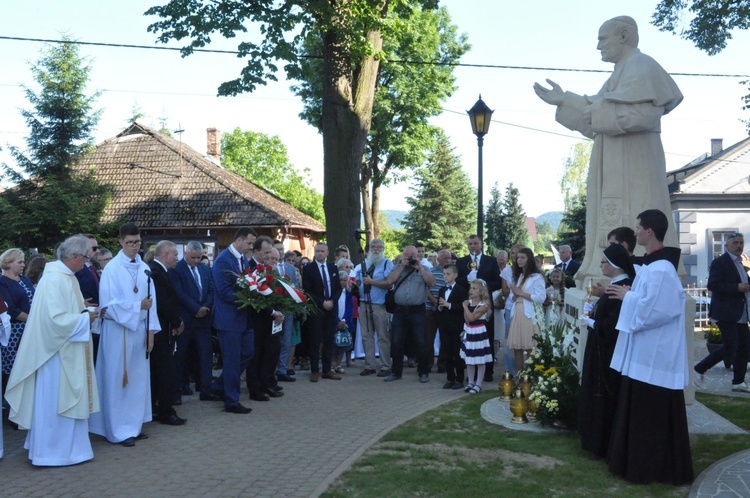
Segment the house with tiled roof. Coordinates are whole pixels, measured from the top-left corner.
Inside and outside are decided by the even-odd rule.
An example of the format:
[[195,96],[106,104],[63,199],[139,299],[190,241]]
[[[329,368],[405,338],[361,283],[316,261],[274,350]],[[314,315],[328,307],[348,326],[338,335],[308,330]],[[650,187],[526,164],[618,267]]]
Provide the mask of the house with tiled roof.
[[724,246],[729,234],[736,232],[748,234],[750,229],[750,137],[724,149],[722,139],[712,139],[710,152],[697,158],[680,169],[669,172],[667,178],[672,211],[677,230],[685,268],[688,275],[688,283],[702,287],[706,285],[710,263],[724,252]]
[[311,255],[313,246],[324,234],[325,226],[273,194],[220,165],[220,133],[212,127],[207,130],[207,154],[202,154],[178,140],[138,123],[133,123],[115,137],[105,140],[76,161],[71,168],[78,171],[93,170],[98,182],[112,186],[111,201],[103,214],[102,222],[134,222],[142,229],[145,243],[166,239],[177,241],[199,240],[219,250],[230,244],[237,229],[241,227],[252,227],[259,233],[284,241],[286,250],[297,249],[306,255]]

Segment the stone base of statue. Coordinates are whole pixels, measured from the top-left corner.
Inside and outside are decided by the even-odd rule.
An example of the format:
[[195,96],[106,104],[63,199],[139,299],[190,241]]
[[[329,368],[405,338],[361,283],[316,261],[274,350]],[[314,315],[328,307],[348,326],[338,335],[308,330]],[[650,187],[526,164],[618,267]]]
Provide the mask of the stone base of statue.
[[[578,317],[583,314],[583,306],[587,299],[587,292],[578,289],[572,288],[565,291],[564,318],[576,329],[574,358],[580,373],[583,367],[583,360],[588,334],[588,328],[579,322]],[[686,300],[685,319],[684,327],[688,357],[688,366],[690,374],[690,383],[684,390],[685,404],[692,404],[695,400],[695,388],[693,380],[696,374],[693,369],[694,361],[694,338],[695,300],[688,295]],[[602,285],[608,285],[607,279],[602,277]],[[590,302],[595,303],[598,298],[592,297]]]

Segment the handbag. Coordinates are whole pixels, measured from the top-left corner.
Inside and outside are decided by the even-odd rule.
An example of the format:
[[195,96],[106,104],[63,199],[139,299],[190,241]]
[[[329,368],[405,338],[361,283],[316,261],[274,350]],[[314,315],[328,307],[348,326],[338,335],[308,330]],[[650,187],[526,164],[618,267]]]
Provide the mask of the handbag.
[[395,293],[398,288],[406,279],[411,274],[412,270],[408,270],[410,271],[391,289],[386,292],[385,301],[385,306],[386,310],[389,314],[393,314],[396,308]]
[[352,348],[352,339],[351,334],[347,328],[343,330],[337,330],[334,336],[334,346],[342,348]]

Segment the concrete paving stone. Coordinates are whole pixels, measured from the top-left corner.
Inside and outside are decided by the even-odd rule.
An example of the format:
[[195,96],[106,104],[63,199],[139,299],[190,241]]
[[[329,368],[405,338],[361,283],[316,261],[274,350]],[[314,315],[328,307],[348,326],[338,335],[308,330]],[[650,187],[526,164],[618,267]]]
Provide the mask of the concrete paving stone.
[[[414,372],[406,372],[405,377],[413,382],[404,382],[399,386],[389,386],[358,375],[359,369],[353,366],[341,382],[304,383],[307,374],[301,374],[300,382],[284,385],[286,396],[266,403],[248,402],[243,391],[243,402],[254,409],[249,415],[228,414],[221,411],[219,403],[200,402],[196,396],[183,396],[183,405],[176,407],[178,414],[189,422],[183,427],[164,426],[156,423],[146,424],[143,430],[151,437],[132,448],[126,448],[106,442],[102,437],[91,436],[95,459],[84,464],[40,472],[27,461],[27,452],[22,449],[25,432],[3,427],[5,438],[5,457],[0,463],[3,490],[18,490],[2,496],[126,496],[268,496],[301,497],[316,496],[351,464],[349,457],[374,443],[385,432],[430,408],[460,397],[462,393],[445,392],[436,381],[421,386]],[[154,485],[155,470],[158,474],[159,485]]]

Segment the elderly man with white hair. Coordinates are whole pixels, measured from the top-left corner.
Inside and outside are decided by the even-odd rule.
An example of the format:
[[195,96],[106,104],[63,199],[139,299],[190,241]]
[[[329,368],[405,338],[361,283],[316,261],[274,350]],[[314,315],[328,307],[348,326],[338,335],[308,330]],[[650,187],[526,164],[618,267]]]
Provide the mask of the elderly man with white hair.
[[29,452],[29,458],[34,466],[60,466],[73,465],[94,458],[88,432],[88,420],[90,413],[100,410],[94,371],[90,325],[98,315],[98,310],[86,308],[75,273],[84,268],[90,243],[85,237],[75,236],[64,241],[58,249],[59,260],[47,264],[37,289],[6,391],[6,398],[10,406],[10,420],[29,430],[24,446]]

